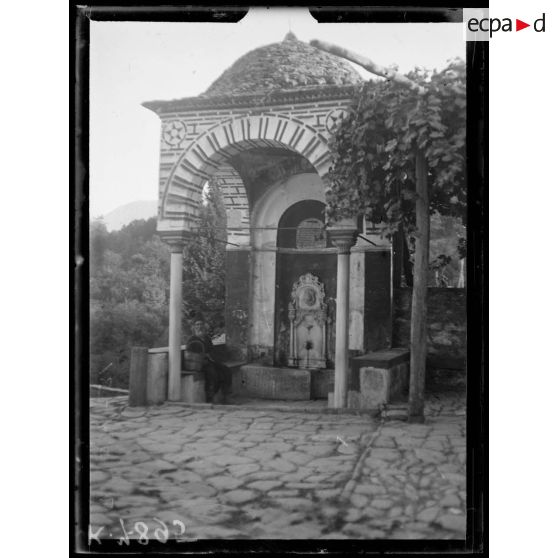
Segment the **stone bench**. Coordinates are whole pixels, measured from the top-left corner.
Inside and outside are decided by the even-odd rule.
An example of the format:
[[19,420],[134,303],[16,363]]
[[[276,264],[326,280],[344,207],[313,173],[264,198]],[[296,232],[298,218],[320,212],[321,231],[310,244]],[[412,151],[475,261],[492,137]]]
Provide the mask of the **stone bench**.
[[[147,363],[147,405],[163,404],[168,399],[168,347],[149,348]],[[181,401],[193,403],[194,402],[205,402],[205,388],[202,374],[197,371],[189,370],[184,370],[184,365],[181,374]],[[181,353],[183,354],[187,346],[181,345]],[[200,398],[202,393],[204,398]]]
[[378,351],[350,359],[353,376],[357,376],[359,383],[359,388],[358,392],[349,393],[348,407],[357,407],[362,409],[377,408],[381,406],[403,398],[406,394],[409,384],[409,362],[410,354],[408,349],[396,348]]
[[[188,403],[206,403],[205,382],[205,378],[203,372],[196,370],[181,370],[181,401]],[[244,361],[226,361],[222,363],[227,366],[234,375],[244,363]]]
[[[168,393],[168,347],[149,348],[147,362],[147,405],[163,404],[167,399]],[[205,385],[203,374],[197,370],[188,370],[187,361],[183,357],[183,364],[181,374],[181,401],[192,403],[205,402]],[[235,374],[246,361],[224,360],[223,364],[227,365],[231,370]],[[186,346],[182,344],[181,351],[184,354]]]

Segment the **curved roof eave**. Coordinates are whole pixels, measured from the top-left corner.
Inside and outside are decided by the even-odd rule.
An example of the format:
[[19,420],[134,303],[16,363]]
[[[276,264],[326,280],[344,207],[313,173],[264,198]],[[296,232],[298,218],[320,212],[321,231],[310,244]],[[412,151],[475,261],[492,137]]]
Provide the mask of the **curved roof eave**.
[[155,100],[142,103],[144,107],[158,114],[164,114],[208,109],[229,108],[243,108],[247,107],[262,108],[267,106],[291,103],[300,103],[327,100],[350,98],[361,84],[348,84],[346,85],[333,85],[298,88],[290,90],[275,90],[265,93],[246,95],[227,95],[211,97],[198,96],[172,100]]

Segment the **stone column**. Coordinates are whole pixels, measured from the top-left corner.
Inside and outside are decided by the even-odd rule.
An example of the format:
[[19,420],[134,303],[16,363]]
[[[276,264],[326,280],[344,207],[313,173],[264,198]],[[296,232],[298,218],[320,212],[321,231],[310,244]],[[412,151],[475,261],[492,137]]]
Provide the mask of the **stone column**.
[[168,235],[161,234],[164,241],[168,243],[171,251],[170,272],[169,320],[169,343],[168,364],[169,368],[168,385],[168,401],[180,401],[181,397],[181,352],[182,330],[182,281],[183,251],[185,243],[185,237],[181,235]]
[[336,323],[335,362],[335,372],[333,408],[347,408],[348,379],[349,371],[348,341],[349,333],[349,305],[350,279],[350,249],[355,244],[357,235],[356,220],[347,219],[342,222],[336,223],[328,232],[332,242],[338,248],[337,271]]

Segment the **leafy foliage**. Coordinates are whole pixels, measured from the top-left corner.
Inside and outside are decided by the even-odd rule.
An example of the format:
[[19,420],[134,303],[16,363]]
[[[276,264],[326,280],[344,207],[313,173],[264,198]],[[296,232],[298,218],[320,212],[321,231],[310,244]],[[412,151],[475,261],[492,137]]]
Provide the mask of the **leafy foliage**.
[[132,346],[157,346],[163,338],[168,319],[167,308],[169,273],[169,262],[168,249],[155,234],[156,223],[154,219],[134,221],[119,231],[108,233],[103,223],[98,221],[91,223],[90,230],[90,382],[127,388],[130,350]]
[[[427,332],[426,327],[429,256],[429,220],[432,213],[437,212],[441,215],[464,216],[466,207],[465,152],[465,68],[463,62],[456,60],[441,72],[428,73],[417,69],[406,76],[419,87],[412,87],[388,80],[378,84],[369,82],[360,91],[351,107],[348,117],[344,119],[330,142],[335,162],[329,172],[330,188],[327,197],[330,218],[364,215],[388,236],[411,233],[411,240],[415,239],[410,347],[409,421],[424,422],[424,387],[427,349]],[[448,284],[444,270],[452,260],[443,255],[434,261],[433,270],[438,284]]]
[[205,191],[205,202],[200,209],[198,233],[186,245],[184,254],[183,285],[183,307],[184,327],[185,331],[190,331],[192,322],[200,318],[205,321],[210,335],[217,335],[224,332],[225,288],[226,215],[216,181],[210,180]]
[[428,73],[418,69],[406,75],[425,89],[420,93],[392,81],[369,82],[361,88],[329,144],[334,161],[330,170],[327,197],[330,218],[365,214],[367,218],[378,225],[384,234],[390,236],[400,228],[409,233],[414,231],[415,161],[417,150],[422,150],[427,160],[431,213],[437,211],[442,215],[465,217],[466,199],[465,174],[465,67],[462,61],[454,60],[442,72]]
[[[109,233],[101,221],[91,222],[90,230],[90,382],[127,388],[128,384],[130,351],[132,346],[166,346],[168,342],[168,308],[170,259],[168,247],[156,234],[156,219],[137,220],[118,231]],[[204,316],[212,332],[218,333],[223,329],[224,315],[224,224],[225,214],[216,186],[210,185],[200,215],[199,234],[194,236],[185,248],[183,296],[184,300],[185,336],[189,335],[189,316]]]

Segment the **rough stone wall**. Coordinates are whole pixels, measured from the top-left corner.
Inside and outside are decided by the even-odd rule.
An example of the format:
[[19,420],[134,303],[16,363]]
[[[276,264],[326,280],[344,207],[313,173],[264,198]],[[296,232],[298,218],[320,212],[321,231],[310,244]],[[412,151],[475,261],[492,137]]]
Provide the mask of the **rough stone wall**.
[[[427,367],[431,373],[437,370],[465,370],[467,348],[466,331],[467,324],[466,293],[465,289],[447,288],[428,288],[427,334],[428,338],[428,346]],[[408,288],[394,289],[393,346],[398,347],[409,347],[412,289]]]

